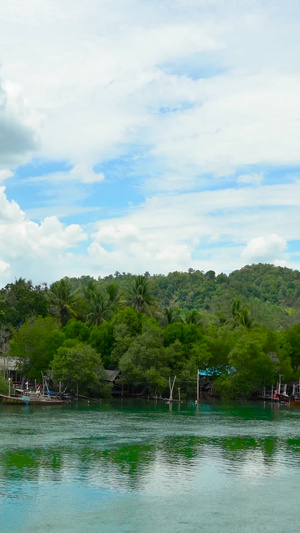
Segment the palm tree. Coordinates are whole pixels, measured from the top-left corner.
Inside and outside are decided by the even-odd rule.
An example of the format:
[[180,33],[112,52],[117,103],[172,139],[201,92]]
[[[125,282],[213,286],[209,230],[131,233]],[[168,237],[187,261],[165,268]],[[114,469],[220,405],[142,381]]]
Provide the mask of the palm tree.
[[177,307],[173,306],[173,307],[164,308],[165,317],[168,325],[173,323],[176,322],[182,322],[182,320],[180,314],[180,309]]
[[186,324],[190,324],[201,325],[202,323],[201,314],[196,310],[197,309],[187,310],[184,316],[183,321]]
[[50,312],[59,318],[62,325],[64,326],[68,322],[69,318],[73,317],[77,317],[76,305],[78,301],[78,290],[72,292],[71,288],[70,283],[68,279],[63,279],[56,282],[51,285],[49,290],[46,294],[50,305]]
[[242,308],[240,312],[240,323],[249,329],[254,325],[254,319],[252,318],[250,313],[248,309],[246,308]]
[[248,309],[245,307],[242,308],[239,300],[235,299],[232,305],[232,315],[234,327],[236,327],[240,324],[243,325],[249,329],[254,325],[254,321]]
[[115,283],[111,283],[106,287],[106,291],[108,295],[108,298],[112,308],[115,310],[117,309],[121,296],[122,295],[120,291],[119,286]]
[[99,291],[94,291],[91,295],[90,301],[89,303],[88,312],[86,316],[86,322],[88,326],[100,325],[102,322],[110,319],[112,314],[112,306],[106,294]]
[[93,294],[97,289],[97,285],[95,280],[94,279],[90,279],[87,284],[81,284],[81,287],[83,295],[85,299],[85,300],[90,301]]
[[145,276],[141,275],[136,275],[133,279],[131,283],[127,287],[126,295],[127,297],[127,305],[131,306],[138,312],[142,312],[149,313],[151,308],[155,307],[155,300],[151,291],[149,280]]

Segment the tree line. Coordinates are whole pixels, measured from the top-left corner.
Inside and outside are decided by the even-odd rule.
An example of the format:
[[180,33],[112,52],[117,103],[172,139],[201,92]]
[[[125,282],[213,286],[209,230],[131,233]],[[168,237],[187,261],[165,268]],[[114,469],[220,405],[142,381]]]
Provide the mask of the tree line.
[[168,378],[176,376],[182,395],[191,396],[194,392],[198,368],[211,376],[215,392],[226,397],[252,396],[264,386],[273,384],[280,373],[285,381],[300,378],[300,337],[299,310],[300,276],[299,272],[270,265],[252,265],[228,275],[190,270],[186,273],[171,273],[167,276],[134,275],[122,273],[96,280],[88,276],[77,278],[64,278],[50,285],[34,286],[31,282],[21,278],[0,290],[0,349],[2,354],[17,358],[20,372],[30,379],[41,380],[41,374],[50,372],[56,382],[61,381],[70,390],[78,389],[80,393],[97,396],[110,394],[103,369],[120,369],[122,381],[131,394],[166,394],[168,390]]

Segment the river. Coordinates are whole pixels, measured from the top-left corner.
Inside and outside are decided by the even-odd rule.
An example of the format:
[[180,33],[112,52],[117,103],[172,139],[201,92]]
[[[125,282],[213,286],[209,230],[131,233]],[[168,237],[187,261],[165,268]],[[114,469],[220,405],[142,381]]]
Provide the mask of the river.
[[0,533],[28,533],[34,531],[57,533],[127,533],[238,532],[291,533],[300,529],[297,521],[300,487],[300,409],[270,404],[250,403],[201,403],[198,410],[193,406],[182,404],[171,407],[150,402],[124,400],[123,402],[107,401],[100,404],[45,407],[0,406]]

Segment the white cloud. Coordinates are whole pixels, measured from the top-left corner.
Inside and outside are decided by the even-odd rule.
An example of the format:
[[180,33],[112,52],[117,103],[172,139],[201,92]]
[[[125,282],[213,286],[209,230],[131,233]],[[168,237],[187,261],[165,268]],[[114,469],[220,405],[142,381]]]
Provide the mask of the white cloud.
[[27,161],[31,153],[37,149],[37,143],[35,133],[36,122],[32,119],[34,115],[22,97],[14,84],[8,83],[1,83],[0,79],[0,168],[4,174],[4,179],[11,176],[7,174],[6,166],[16,166]]
[[[9,202],[1,188],[0,197],[0,268],[7,273],[50,280],[68,273],[93,273],[97,275],[118,270],[163,272],[191,267],[219,270],[236,268],[249,260],[289,261],[285,247],[289,240],[298,240],[300,182],[287,184],[263,185],[261,167],[300,166],[300,124],[299,7],[295,0],[284,5],[278,0],[213,1],[209,0],[155,0],[148,2],[118,0],[114,2],[91,0],[87,4],[74,0],[28,0],[25,10],[22,2],[18,0],[1,5],[0,38],[2,83],[0,90],[0,181],[9,177],[12,168],[28,160],[34,149],[39,158],[67,161],[71,170],[29,178],[26,185],[39,184],[47,198],[43,212],[64,216],[91,211],[86,196],[86,185],[103,181],[104,173],[93,170],[126,154],[129,182],[133,171],[140,176],[140,191],[151,191],[152,196],[126,213],[115,210],[117,216],[99,221],[88,236],[86,226],[65,225],[51,215],[38,225],[14,202]],[[231,188],[221,185],[221,178],[234,175],[243,187]],[[42,216],[41,208],[35,200],[30,216]],[[81,244],[80,254],[71,250],[89,237],[87,252]],[[99,204],[102,200],[100,191],[94,201]],[[116,182],[115,195],[120,194]]]
[[11,170],[7,169],[2,169],[4,170],[0,170],[0,183],[9,178],[13,176],[14,174]]
[[124,244],[127,246],[128,242],[132,243],[140,239],[140,233],[138,228],[134,224],[120,224],[115,226],[106,224],[100,225],[100,229],[94,234],[94,238],[98,241],[101,241],[105,243],[109,243]]
[[88,167],[87,165],[81,164],[76,164],[70,172],[70,177],[73,178],[81,180],[84,183],[93,183],[101,181],[104,179],[104,174],[100,172],[99,173],[95,173],[93,169]]
[[[90,249],[97,255],[98,245],[101,252],[98,263],[105,273],[120,270],[163,272],[176,269],[186,270],[190,267],[219,271],[236,269],[248,262],[263,261],[284,261],[289,264],[289,258],[286,252],[287,241],[299,239],[297,227],[300,223],[300,182],[290,184],[262,186],[184,194],[170,194],[148,199],[145,204],[121,217],[106,220],[99,222],[99,231],[92,235],[95,240]],[[257,238],[263,230],[265,236]]]
[[7,200],[3,186],[0,191],[0,283],[4,284],[13,278],[21,276],[29,278],[36,282],[46,281],[50,282],[65,276],[88,274],[96,277],[118,271],[165,273],[175,270],[186,270],[190,267],[203,270],[228,271],[241,267],[245,264],[260,261],[286,265],[296,269],[298,265],[294,256],[292,261],[287,252],[288,241],[300,239],[296,230],[300,224],[300,183],[286,185],[249,187],[219,191],[209,191],[179,195],[165,195],[147,200],[145,204],[118,218],[102,220],[96,227],[91,226],[88,231],[76,224],[64,225],[55,217],[48,217],[38,224],[29,219],[16,203]]
[[51,280],[56,276],[60,276],[64,271],[68,251],[77,247],[79,243],[87,238],[81,227],[76,224],[65,226],[55,217],[48,217],[40,225],[29,219],[16,202],[8,201],[5,194],[5,187],[0,187],[0,281],[3,285],[9,277],[26,277],[40,282]]
[[70,181],[86,183],[86,184],[91,183],[90,184],[103,181],[104,179],[104,174],[101,172],[96,172],[89,165],[77,163],[71,170],[54,172],[40,176],[27,178],[27,182],[35,183],[40,182],[57,183],[61,183]]
[[245,261],[249,263],[262,262],[275,263],[280,264],[282,260],[281,257],[285,251],[287,247],[287,242],[280,236],[276,234],[271,234],[269,235],[261,236],[251,239],[247,244],[245,248],[242,253],[242,257]]
[[238,176],[237,182],[240,183],[244,184],[261,185],[263,177],[261,173],[254,173],[252,174],[243,174]]
[[[87,6],[78,0],[43,0],[38,9],[35,1],[29,1],[25,11],[18,2],[3,5],[0,26],[3,76],[11,81],[10,90],[31,104],[43,119],[41,127],[31,118],[42,139],[41,155],[48,158],[67,159],[74,165],[93,165],[127,152],[128,146],[136,144],[151,148],[152,157],[163,157],[165,170],[170,174],[197,176],[203,172],[212,172],[218,175],[229,174],[242,165],[258,165],[262,163],[299,164],[300,107],[299,84],[300,75],[297,48],[299,44],[299,10],[295,1],[291,0],[288,9],[273,1],[238,3],[234,0],[224,2],[185,2],[154,1],[150,3],[116,0],[113,11],[110,2],[91,1]],[[205,68],[209,64],[212,75],[206,79]],[[87,181],[94,182],[95,175],[87,173]],[[174,188],[178,188],[179,178],[174,180]],[[171,111],[161,114],[161,108]],[[195,74],[190,76],[191,67]]]

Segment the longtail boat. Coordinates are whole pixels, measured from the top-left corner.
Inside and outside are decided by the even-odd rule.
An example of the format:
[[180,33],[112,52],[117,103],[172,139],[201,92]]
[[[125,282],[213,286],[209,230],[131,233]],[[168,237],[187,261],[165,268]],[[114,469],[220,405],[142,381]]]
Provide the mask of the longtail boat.
[[3,403],[10,404],[24,404],[29,403],[29,398],[25,396],[8,396],[0,394],[0,399]]
[[52,405],[65,404],[67,400],[59,399],[51,399],[48,397],[23,396],[8,396],[0,394],[0,399],[3,403],[8,404],[30,404],[39,405],[47,405],[51,406]]

